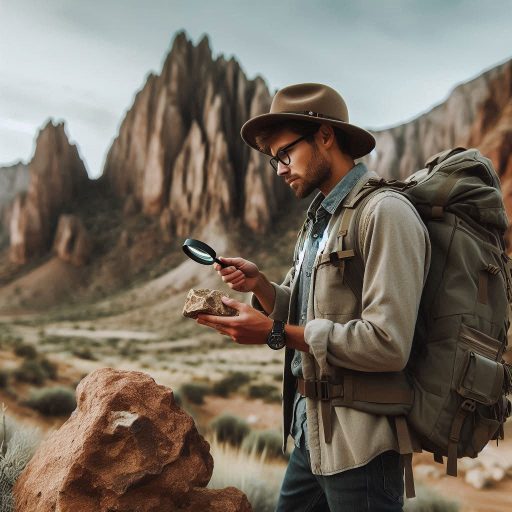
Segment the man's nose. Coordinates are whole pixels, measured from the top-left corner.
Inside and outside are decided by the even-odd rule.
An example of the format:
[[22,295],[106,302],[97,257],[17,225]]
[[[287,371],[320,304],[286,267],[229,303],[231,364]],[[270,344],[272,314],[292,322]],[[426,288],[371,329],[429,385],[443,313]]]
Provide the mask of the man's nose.
[[280,161],[278,161],[277,174],[279,176],[281,176],[289,171],[289,169],[288,165],[284,164]]

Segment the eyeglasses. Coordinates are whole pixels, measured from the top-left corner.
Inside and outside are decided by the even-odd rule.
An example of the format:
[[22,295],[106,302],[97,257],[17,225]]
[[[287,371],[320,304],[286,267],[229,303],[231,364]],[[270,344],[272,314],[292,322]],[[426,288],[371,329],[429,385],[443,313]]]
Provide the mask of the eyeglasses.
[[285,165],[289,165],[291,163],[291,159],[288,153],[289,149],[291,148],[300,142],[312,136],[317,130],[302,136],[298,138],[282,148],[278,150],[275,156],[270,159],[270,164],[277,173],[278,167],[278,163],[280,162]]

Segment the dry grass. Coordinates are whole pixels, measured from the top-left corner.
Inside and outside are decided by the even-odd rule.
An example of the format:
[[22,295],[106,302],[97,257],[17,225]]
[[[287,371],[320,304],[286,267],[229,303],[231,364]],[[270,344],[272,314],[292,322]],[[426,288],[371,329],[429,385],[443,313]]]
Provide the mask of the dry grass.
[[259,454],[254,450],[248,454],[241,450],[219,442],[214,439],[211,443],[211,452],[215,462],[213,474],[207,487],[218,489],[233,486],[241,490],[246,494],[255,512],[272,512],[275,508],[286,466],[273,460],[268,460],[266,452]]

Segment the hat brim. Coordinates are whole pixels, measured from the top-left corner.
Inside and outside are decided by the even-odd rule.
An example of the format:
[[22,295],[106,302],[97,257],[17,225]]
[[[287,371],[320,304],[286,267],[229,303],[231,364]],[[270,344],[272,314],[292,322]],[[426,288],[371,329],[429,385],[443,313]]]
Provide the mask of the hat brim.
[[347,136],[346,141],[345,148],[353,158],[360,158],[371,152],[374,148],[376,143],[375,139],[371,133],[355,125],[337,120],[308,116],[310,115],[295,113],[270,113],[257,116],[247,121],[241,128],[241,137],[249,146],[267,155],[272,156],[269,152],[260,150],[256,142],[256,138],[263,130],[286,120],[300,120],[318,124],[328,123],[344,133]]

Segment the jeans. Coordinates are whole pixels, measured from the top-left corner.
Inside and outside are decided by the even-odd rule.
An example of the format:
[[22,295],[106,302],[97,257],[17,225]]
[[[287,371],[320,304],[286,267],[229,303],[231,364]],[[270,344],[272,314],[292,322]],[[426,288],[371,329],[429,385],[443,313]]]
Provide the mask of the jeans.
[[397,452],[390,450],[379,455],[363,466],[328,476],[315,475],[311,472],[309,453],[302,440],[300,447],[295,447],[291,455],[282,485],[278,502],[275,512],[363,512],[367,511],[376,512],[401,512],[404,501],[403,465]]

